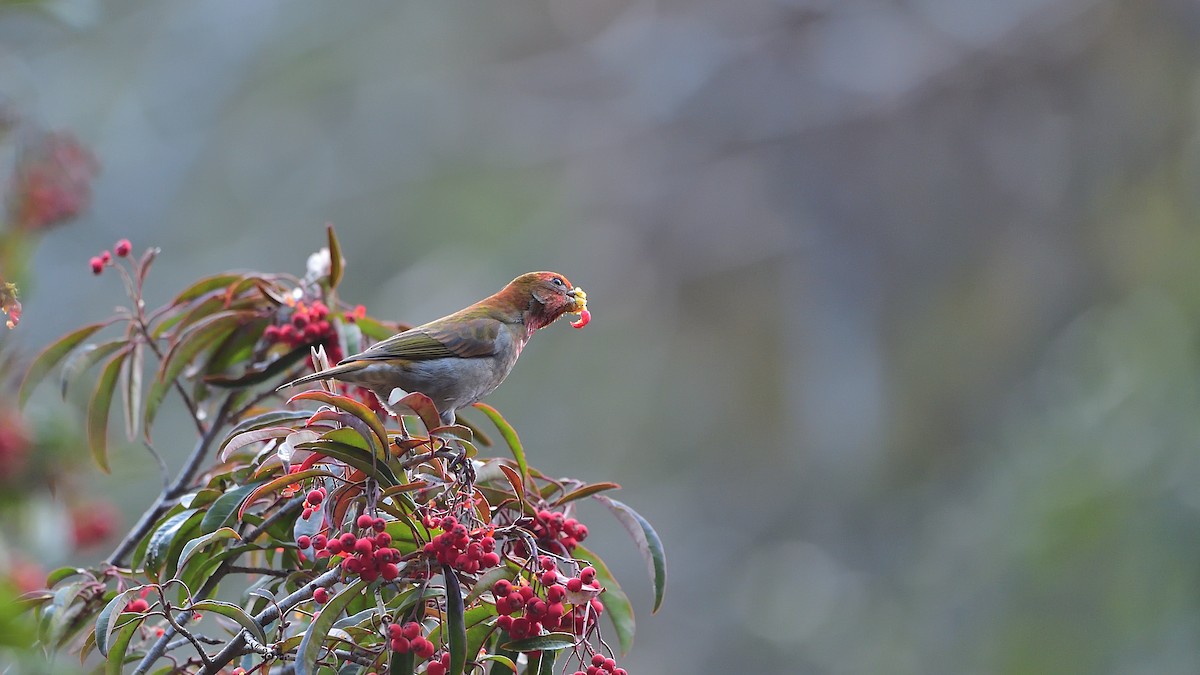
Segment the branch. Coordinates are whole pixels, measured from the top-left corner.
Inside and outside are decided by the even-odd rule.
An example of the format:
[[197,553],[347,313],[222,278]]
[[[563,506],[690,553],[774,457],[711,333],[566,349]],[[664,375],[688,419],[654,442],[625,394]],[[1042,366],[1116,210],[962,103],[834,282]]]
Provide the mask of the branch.
[[232,405],[234,396],[232,392],[224,401],[209,427],[197,442],[195,447],[173,482],[164,488],[152,507],[144,512],[137,523],[107,558],[106,564],[121,567],[125,557],[131,553],[143,537],[148,533],[155,523],[189,487],[209,448],[222,428]]

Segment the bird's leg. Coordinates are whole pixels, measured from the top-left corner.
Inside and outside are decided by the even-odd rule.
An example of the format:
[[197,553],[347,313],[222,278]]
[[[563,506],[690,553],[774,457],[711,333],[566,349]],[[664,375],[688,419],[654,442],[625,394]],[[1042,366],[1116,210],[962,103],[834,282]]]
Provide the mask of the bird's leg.
[[469,490],[473,487],[476,476],[473,463],[467,456],[466,448],[454,439],[447,444],[455,453],[453,458],[448,463],[448,468],[454,471],[457,479],[461,483]]

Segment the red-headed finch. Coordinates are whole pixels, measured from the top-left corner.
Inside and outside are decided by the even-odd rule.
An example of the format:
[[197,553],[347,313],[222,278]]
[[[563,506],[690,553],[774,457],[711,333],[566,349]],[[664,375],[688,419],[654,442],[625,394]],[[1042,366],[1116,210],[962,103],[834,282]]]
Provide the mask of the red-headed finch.
[[549,325],[566,313],[580,314],[580,321],[571,324],[581,328],[591,318],[586,306],[586,292],[572,285],[563,275],[552,272],[531,272],[519,276],[497,293],[457,312],[395,335],[341,361],[332,368],[296,379],[280,388],[326,379],[334,379],[371,389],[386,408],[394,414],[401,413],[392,406],[407,393],[420,392],[429,397],[438,408],[443,424],[454,424],[456,410],[476,402],[496,389],[511,371],[525,345],[535,331]]

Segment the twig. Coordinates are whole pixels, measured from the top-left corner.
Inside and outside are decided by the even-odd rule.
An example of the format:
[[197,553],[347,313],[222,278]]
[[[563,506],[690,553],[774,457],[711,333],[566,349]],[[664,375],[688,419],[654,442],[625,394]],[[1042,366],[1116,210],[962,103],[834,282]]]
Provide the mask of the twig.
[[234,565],[229,567],[227,571],[230,573],[259,574],[284,578],[291,575],[290,571],[283,570],[279,570],[267,567],[254,567],[238,566]]
[[167,511],[175,500],[186,492],[196,472],[223,425],[233,401],[233,394],[226,398],[207,431],[201,436],[188,459],[172,483],[165,488],[151,508],[144,512],[137,523],[107,558],[106,563],[120,568],[124,559],[150,530],[161,515]]

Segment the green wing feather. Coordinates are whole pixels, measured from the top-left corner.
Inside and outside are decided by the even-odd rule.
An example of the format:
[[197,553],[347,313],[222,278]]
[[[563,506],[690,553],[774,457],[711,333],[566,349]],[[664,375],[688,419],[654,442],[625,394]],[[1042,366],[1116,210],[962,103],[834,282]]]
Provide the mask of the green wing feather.
[[448,321],[439,320],[398,334],[373,345],[362,353],[345,358],[342,363],[359,360],[373,361],[397,359],[414,360],[426,360],[451,357],[474,358],[490,356],[495,353],[495,345],[501,322],[486,316],[464,320]]

